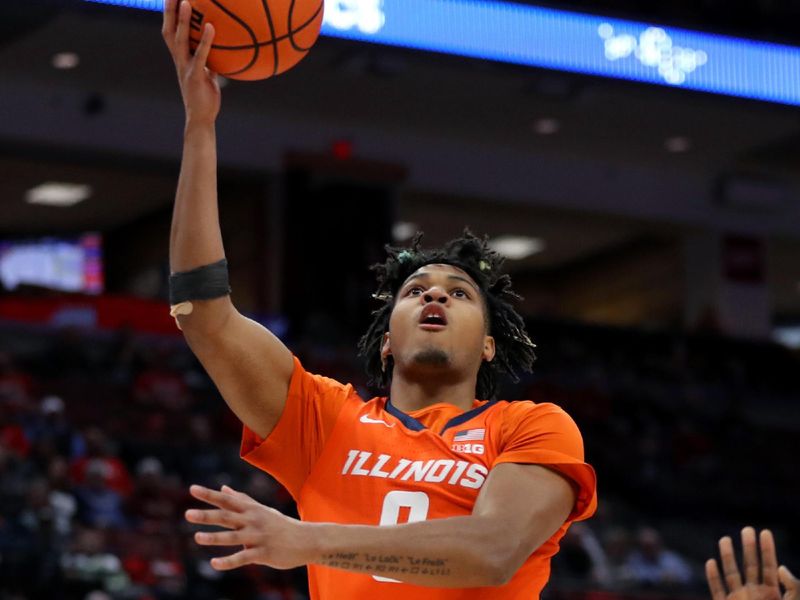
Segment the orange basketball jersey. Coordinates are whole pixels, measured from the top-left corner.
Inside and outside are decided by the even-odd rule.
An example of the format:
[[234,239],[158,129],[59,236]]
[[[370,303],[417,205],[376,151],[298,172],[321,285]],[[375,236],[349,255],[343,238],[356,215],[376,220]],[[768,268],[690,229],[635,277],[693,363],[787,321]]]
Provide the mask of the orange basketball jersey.
[[[406,414],[394,407],[388,398],[361,399],[352,387],[305,371],[297,358],[284,411],[276,427],[264,441],[245,427],[242,445],[242,458],[275,476],[295,498],[301,518],[305,521],[368,525],[382,525],[468,515],[491,468],[505,462],[545,465],[571,480],[578,500],[566,524],[529,557],[507,585],[496,587],[472,588],[428,588],[399,582],[391,576],[403,576],[391,565],[375,576],[317,565],[308,566],[311,597],[315,600],[406,600],[410,598],[444,600],[503,599],[536,599],[549,578],[550,559],[558,551],[558,543],[572,521],[588,518],[596,508],[595,476],[591,467],[583,462],[583,443],[576,425],[565,412],[553,404],[524,401],[474,401],[472,409],[465,412],[450,404],[440,403]],[[420,570],[434,567],[419,565]]]

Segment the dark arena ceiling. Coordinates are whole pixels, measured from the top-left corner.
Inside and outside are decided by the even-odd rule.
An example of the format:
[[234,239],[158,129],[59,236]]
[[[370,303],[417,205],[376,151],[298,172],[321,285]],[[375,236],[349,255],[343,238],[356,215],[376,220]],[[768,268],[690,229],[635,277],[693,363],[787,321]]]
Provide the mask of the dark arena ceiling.
[[[791,260],[800,240],[800,126],[798,108],[689,91],[323,38],[301,65],[277,79],[256,83],[228,82],[223,91],[223,111],[219,128],[221,167],[254,174],[280,170],[286,150],[326,153],[334,140],[349,140],[357,156],[405,166],[409,174],[401,195],[401,216],[436,231],[455,201],[470,202],[487,233],[525,227],[548,239],[550,250],[530,262],[531,268],[550,269],[652,236],[674,236],[683,229],[715,227],[765,236],[774,244],[786,298],[796,294],[793,282],[800,281],[800,261]],[[160,37],[159,14],[74,1],[30,0],[0,3],[0,231],[5,234],[106,230],[170,206],[180,153],[182,110],[173,68]],[[535,4],[797,44],[800,4],[786,0],[649,2],[576,0]],[[49,211],[20,201],[24,191],[44,179],[71,179],[90,183],[98,193],[76,210]],[[76,52],[80,66],[67,71],[53,69],[54,54]],[[542,121],[559,123],[555,135],[541,134]]]

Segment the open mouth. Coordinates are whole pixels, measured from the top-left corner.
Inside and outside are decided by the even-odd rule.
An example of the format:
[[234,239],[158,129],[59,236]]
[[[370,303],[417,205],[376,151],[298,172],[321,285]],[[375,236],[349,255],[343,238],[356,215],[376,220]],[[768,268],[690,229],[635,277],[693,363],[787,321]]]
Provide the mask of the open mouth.
[[447,324],[447,319],[445,313],[444,308],[439,305],[433,304],[428,304],[422,311],[419,322],[421,327],[428,330],[436,330],[444,328]]

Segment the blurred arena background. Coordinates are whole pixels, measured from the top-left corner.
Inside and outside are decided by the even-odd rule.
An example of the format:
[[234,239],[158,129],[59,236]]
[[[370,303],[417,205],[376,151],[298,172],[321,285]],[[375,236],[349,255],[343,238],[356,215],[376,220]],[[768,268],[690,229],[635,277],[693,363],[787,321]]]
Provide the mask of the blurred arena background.
[[[742,39],[776,42],[777,62],[799,60],[798,5],[788,0],[636,2],[632,0],[575,0],[536,6],[606,18],[609,24],[584,40],[564,39],[564,52],[595,52],[601,68],[646,62],[644,37],[614,35],[610,23],[624,22],[660,43],[650,83],[475,57],[371,43],[369,37],[413,2],[328,1],[328,33],[295,70],[263,83],[226,82],[218,127],[221,213],[236,305],[281,335],[311,370],[352,382],[369,394],[353,349],[372,309],[370,264],[379,259],[384,242],[403,243],[419,228],[433,246],[469,228],[488,235],[508,259],[540,357],[533,375],[504,389],[504,397],[557,402],[576,418],[599,476],[600,510],[594,519],[572,527],[554,564],[549,600],[706,598],[701,568],[721,534],[736,534],[743,524],[774,528],[782,561],[800,566],[797,459],[800,454],[800,120],[800,79],[744,76],[723,50],[709,51],[685,70],[664,39],[685,30],[733,35],[743,53],[765,48]],[[292,513],[291,498],[270,479],[238,460],[239,426],[182,341],[166,311],[168,231],[182,140],[183,111],[172,65],[160,38],[159,12],[80,1],[27,0],[0,4],[0,552],[0,599],[294,600],[306,597],[305,573],[250,569],[224,575],[212,571],[182,518],[190,483],[232,483],[264,502]],[[731,95],[688,89],[703,70],[761,91]],[[430,2],[454,11],[491,2]],[[553,29],[554,51],[567,30]],[[503,43],[526,45],[525,35]],[[410,21],[437,31],[435,22]]]

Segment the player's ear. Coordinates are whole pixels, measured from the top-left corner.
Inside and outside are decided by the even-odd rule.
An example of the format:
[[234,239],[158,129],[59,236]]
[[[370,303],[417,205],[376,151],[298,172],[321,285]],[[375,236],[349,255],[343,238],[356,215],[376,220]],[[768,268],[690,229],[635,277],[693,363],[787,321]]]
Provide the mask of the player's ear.
[[382,360],[386,360],[387,357],[391,355],[390,337],[390,333],[386,332],[383,337],[383,341],[380,353]]
[[485,362],[490,362],[494,359],[496,351],[495,341],[492,336],[485,336],[482,357]]
[[386,332],[383,337],[383,342],[380,354],[381,358],[382,370],[385,374],[387,368],[388,358],[391,354],[390,340],[390,336],[388,332]]

